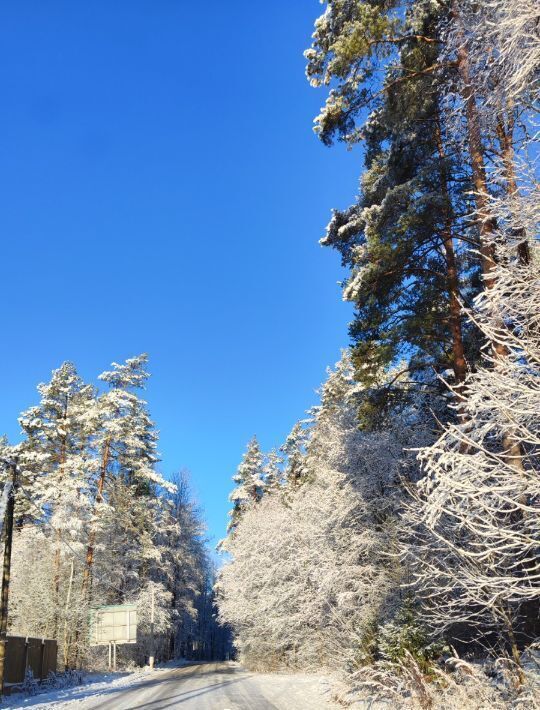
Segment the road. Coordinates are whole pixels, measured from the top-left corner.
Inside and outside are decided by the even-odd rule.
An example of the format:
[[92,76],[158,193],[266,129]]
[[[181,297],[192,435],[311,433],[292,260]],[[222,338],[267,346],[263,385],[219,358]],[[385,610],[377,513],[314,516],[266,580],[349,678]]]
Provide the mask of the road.
[[54,705],[63,710],[75,709],[80,710],[161,710],[177,708],[184,710],[322,710],[339,707],[329,700],[328,686],[317,677],[300,674],[256,674],[246,671],[235,663],[204,663],[168,670],[157,671],[149,677],[127,687],[113,687],[102,689],[95,695],[88,695]]

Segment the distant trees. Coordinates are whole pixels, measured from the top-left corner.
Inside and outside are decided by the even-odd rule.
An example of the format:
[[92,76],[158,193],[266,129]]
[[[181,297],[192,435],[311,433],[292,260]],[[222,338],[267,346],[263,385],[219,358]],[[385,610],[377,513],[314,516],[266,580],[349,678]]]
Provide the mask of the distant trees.
[[[88,658],[88,610],[95,605],[137,602],[139,610],[139,642],[136,648],[124,650],[142,664],[153,648],[161,659],[195,653],[217,635],[214,613],[204,615],[204,630],[199,615],[200,598],[207,595],[213,569],[206,553],[203,521],[192,499],[186,474],[179,474],[168,481],[157,472],[157,434],[140,393],[148,377],[146,355],[140,355],[103,373],[99,379],[109,386],[104,392],[82,382],[73,364],[65,363],[53,373],[50,383],[39,385],[40,403],[21,414],[22,442],[14,448],[21,470],[22,484],[15,509],[16,526],[10,606],[11,629],[15,632],[58,639],[62,663],[68,668],[82,663]],[[149,638],[149,599],[154,601],[154,642]]]
[[284,666],[314,668],[323,664],[355,664],[361,652],[363,638],[377,619],[395,606],[398,592],[397,562],[385,556],[396,543],[393,531],[393,514],[400,498],[398,482],[403,466],[403,444],[418,440],[418,424],[413,410],[401,413],[386,433],[365,433],[358,430],[356,418],[357,399],[363,392],[353,380],[349,353],[345,354],[321,389],[321,404],[313,410],[308,432],[303,435],[304,449],[301,453],[288,438],[291,460],[282,463],[283,471],[290,471],[293,462],[296,471],[303,471],[300,478],[283,476],[280,484],[265,488],[262,498],[245,510],[222,547],[232,558],[222,569],[217,584],[220,618],[233,628],[241,657],[253,667]]

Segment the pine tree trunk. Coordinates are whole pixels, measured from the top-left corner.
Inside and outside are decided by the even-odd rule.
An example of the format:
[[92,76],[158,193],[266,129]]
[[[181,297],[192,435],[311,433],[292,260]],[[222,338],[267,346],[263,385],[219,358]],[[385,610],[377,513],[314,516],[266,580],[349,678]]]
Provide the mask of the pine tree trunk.
[[[89,535],[86,557],[85,569],[83,575],[81,594],[83,602],[86,601],[86,597],[88,592],[92,566],[94,561],[94,551],[96,536],[96,531],[93,526]],[[110,456],[110,438],[106,439],[104,446],[96,496],[93,514],[95,516],[97,507],[103,500],[103,493],[107,468]]]
[[53,584],[54,590],[53,607],[53,627],[52,634],[53,638],[57,638],[59,616],[58,612],[60,591],[60,566],[61,552],[60,545],[61,535],[59,530],[55,530],[55,541],[56,543],[54,559],[54,580]]
[[[495,280],[492,273],[496,265],[495,247],[492,238],[496,229],[496,222],[489,209],[487,177],[481,138],[480,117],[471,81],[468,52],[463,41],[463,25],[457,0],[453,0],[451,8],[452,17],[461,35],[457,56],[457,66],[461,82],[461,91],[466,110],[468,140],[473,182],[475,190],[475,198],[480,240],[480,249],[485,288],[489,290],[494,286]],[[502,437],[503,456],[508,464],[519,470],[523,470],[523,455],[521,443],[516,439],[514,432],[508,431]],[[512,195],[517,189],[513,165],[513,149],[511,141],[505,132],[503,144],[503,163],[507,172],[508,190]],[[511,619],[507,618],[507,633],[515,660],[520,663]],[[492,342],[491,346],[495,357],[504,361],[508,356],[508,350],[502,342]],[[505,327],[502,321],[496,325],[503,331]]]
[[[508,120],[506,126],[502,115],[499,115],[496,130],[501,150],[501,154],[503,166],[503,172],[507,188],[507,192],[512,201],[518,193],[518,189],[514,161],[513,131],[514,129],[514,118],[512,114],[512,107],[510,106],[508,110]],[[517,250],[518,256],[522,264],[526,265],[530,263],[530,250],[525,229],[521,226],[515,226],[514,236],[519,239]],[[519,216],[514,213],[513,218],[518,222]]]
[[[55,529],[55,539],[54,574],[53,586],[54,590],[53,611],[53,638],[57,638],[58,632],[60,585],[61,542],[61,530]],[[59,464],[60,472],[59,480],[62,481],[63,477],[63,470],[66,460],[67,438],[65,435],[62,439]],[[64,412],[64,427],[67,417],[67,403]]]
[[[468,52],[463,41],[460,41],[457,53],[457,66],[461,82],[461,92],[466,111],[469,153],[471,161],[472,177],[475,190],[475,198],[480,240],[480,250],[485,287],[489,289],[493,287],[494,281],[492,274],[496,264],[495,259],[495,247],[491,240],[495,230],[495,221],[489,210],[487,178],[481,136],[480,117],[471,81]],[[461,35],[463,34],[461,17],[457,0],[452,1],[452,16]],[[499,347],[495,343],[493,348]]]
[[[81,588],[81,596],[80,596],[83,614],[85,609],[90,587],[91,573],[94,560],[94,552],[96,537],[96,531],[93,525],[89,534],[85,565]],[[94,517],[97,511],[97,507],[103,500],[103,493],[107,468],[110,456],[110,437],[108,437],[105,442],[103,450],[101,466],[93,512]],[[80,652],[79,643],[81,632],[81,627],[85,624],[81,623],[77,629],[75,635],[75,645],[74,666],[76,667],[80,657]]]
[[8,499],[6,508],[3,528],[4,542],[3,567],[0,600],[0,699],[3,695],[4,691],[5,669],[5,662],[8,622],[8,614],[9,592],[11,577],[11,563],[13,540],[13,532],[16,488],[17,482],[17,462],[12,462],[9,467],[11,474],[11,489]]
[[461,308],[459,300],[459,279],[454,246],[452,210],[449,188],[449,179],[440,121],[440,117],[437,115],[435,128],[437,145],[440,161],[440,170],[441,188],[444,199],[444,217],[443,242],[445,253],[449,302],[449,319],[453,358],[452,365],[457,386],[454,388],[459,398],[463,398],[463,384],[467,374],[467,366],[464,351],[461,315]]
[[70,571],[70,577],[68,587],[65,609],[64,629],[63,640],[63,650],[64,670],[68,670],[69,664],[69,654],[68,631],[68,616],[74,577],[74,561],[72,557]]

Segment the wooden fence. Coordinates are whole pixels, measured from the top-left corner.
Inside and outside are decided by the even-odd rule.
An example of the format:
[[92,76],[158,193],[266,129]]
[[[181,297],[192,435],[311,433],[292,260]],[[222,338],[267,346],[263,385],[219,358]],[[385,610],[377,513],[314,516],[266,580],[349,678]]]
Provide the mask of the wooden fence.
[[57,644],[56,640],[8,635],[6,643],[5,672],[4,685],[7,692],[11,686],[18,686],[23,685],[27,671],[31,669],[34,679],[40,681],[46,679],[50,671],[56,672],[57,666]]

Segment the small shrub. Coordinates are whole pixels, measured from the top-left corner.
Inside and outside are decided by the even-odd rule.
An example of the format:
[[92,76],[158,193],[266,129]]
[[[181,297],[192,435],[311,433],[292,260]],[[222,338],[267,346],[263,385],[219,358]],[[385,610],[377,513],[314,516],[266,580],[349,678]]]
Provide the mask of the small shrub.
[[39,686],[39,681],[34,678],[33,672],[31,668],[27,668],[25,673],[25,677],[23,682],[22,687],[23,692],[29,695],[34,695],[37,693]]
[[351,673],[367,665],[371,665],[376,659],[378,654],[378,636],[379,628],[376,621],[372,621],[364,627],[357,643],[353,648],[346,664],[346,672]]
[[57,673],[53,671],[50,671],[44,684],[48,688],[55,689],[68,688],[74,686],[81,685],[84,680],[84,672],[77,669],[69,669],[62,673]]
[[418,622],[413,603],[407,599],[394,618],[379,628],[378,643],[379,655],[385,660],[399,665],[410,656],[424,674],[431,675],[433,662],[450,649],[442,642],[430,640],[426,629]]

